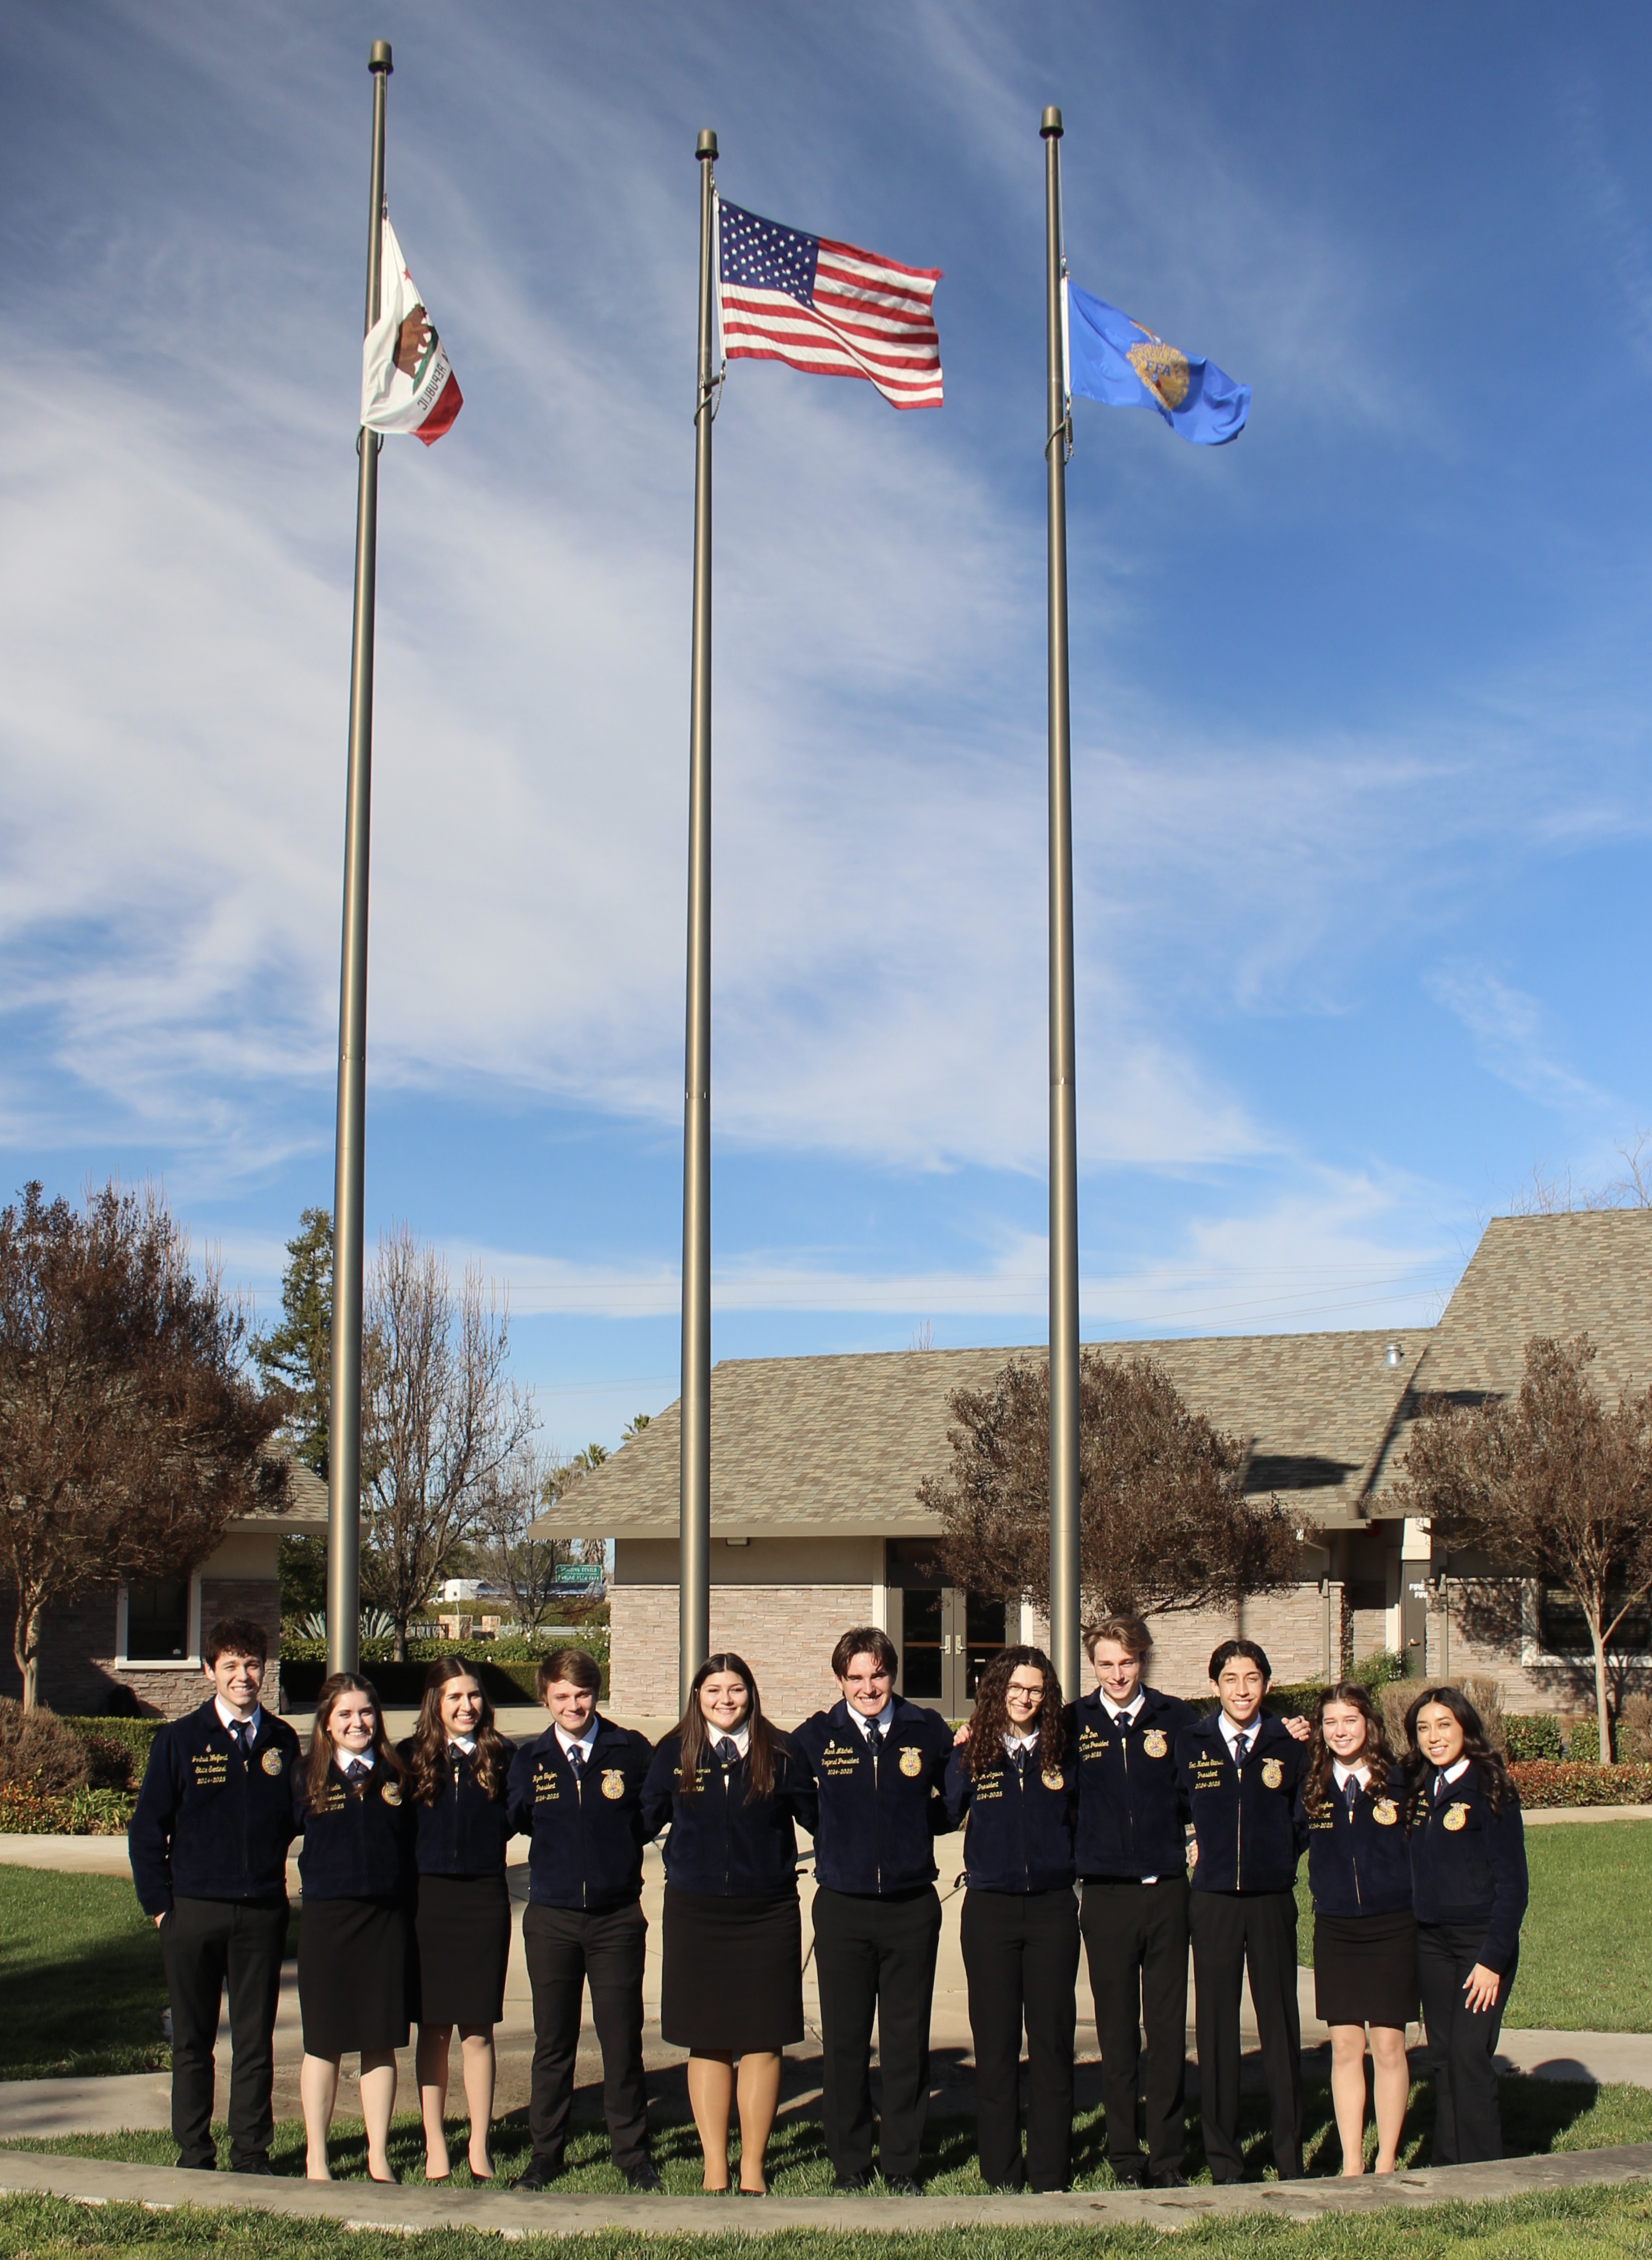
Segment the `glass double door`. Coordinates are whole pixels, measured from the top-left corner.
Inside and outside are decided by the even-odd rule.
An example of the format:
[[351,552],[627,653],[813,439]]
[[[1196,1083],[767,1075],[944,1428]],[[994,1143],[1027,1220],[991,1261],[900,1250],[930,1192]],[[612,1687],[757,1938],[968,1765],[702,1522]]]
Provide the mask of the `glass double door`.
[[909,1700],[940,1710],[948,1717],[962,1718],[971,1708],[983,1670],[1006,1646],[1008,1606],[1005,1600],[949,1589],[905,1589],[902,1594],[901,1691]]

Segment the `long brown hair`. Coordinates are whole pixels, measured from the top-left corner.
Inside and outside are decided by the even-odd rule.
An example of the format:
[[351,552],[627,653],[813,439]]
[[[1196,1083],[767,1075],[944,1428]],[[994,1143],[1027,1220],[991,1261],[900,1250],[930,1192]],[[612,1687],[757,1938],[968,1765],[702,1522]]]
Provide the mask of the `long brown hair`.
[[747,1803],[761,1801],[774,1793],[776,1751],[790,1750],[786,1738],[772,1727],[762,1713],[757,1684],[749,1666],[736,1653],[726,1651],[708,1656],[694,1674],[685,1710],[675,1731],[679,1743],[678,1795],[690,1796],[698,1792],[700,1769],[712,1739],[700,1702],[701,1688],[709,1677],[723,1671],[737,1676],[747,1686],[748,1703],[744,1724],[749,1733],[747,1756]]
[[1489,1744],[1479,1713],[1459,1688],[1448,1685],[1428,1686],[1408,1707],[1405,1717],[1408,1747],[1405,1761],[1410,1806],[1408,1826],[1422,1820],[1427,1806],[1421,1803],[1422,1782],[1431,1764],[1421,1751],[1416,1727],[1421,1709],[1434,1703],[1448,1709],[1463,1731],[1463,1756],[1470,1759],[1491,1813],[1500,1815],[1505,1806],[1519,1799],[1502,1756]]
[[402,1762],[388,1739],[383,1706],[370,1681],[352,1673],[338,1673],[325,1679],[319,1691],[305,1770],[305,1789],[311,1804],[320,1797],[333,1754],[328,1727],[332,1713],[343,1695],[354,1692],[368,1695],[373,1705],[374,1718],[373,1763],[399,1778],[404,1771]]
[[1395,1759],[1387,1741],[1384,1722],[1368,1690],[1358,1682],[1341,1679],[1321,1691],[1316,1701],[1309,1760],[1302,1792],[1305,1808],[1311,1813],[1319,1811],[1330,1797],[1334,1756],[1324,1735],[1323,1722],[1325,1709],[1334,1702],[1350,1706],[1361,1713],[1366,1727],[1361,1756],[1370,1770],[1374,1788],[1386,1792]]
[[441,1715],[442,1689],[457,1678],[469,1678],[477,1688],[481,1706],[476,1734],[475,1770],[478,1784],[489,1799],[497,1799],[504,1784],[513,1749],[497,1731],[493,1707],[476,1670],[461,1657],[447,1656],[433,1662],[427,1670],[419,1715],[409,1749],[408,1769],[414,1800],[434,1806],[445,1790],[448,1777],[447,1734]]
[[1020,1645],[1005,1648],[982,1672],[970,1722],[970,1737],[965,1749],[965,1764],[972,1780],[978,1780],[1005,1757],[1003,1735],[1010,1727],[1007,1702],[1008,1684],[1016,1669],[1026,1668],[1041,1672],[1045,1690],[1036,1718],[1038,1735],[1037,1754],[1041,1768],[1047,1771],[1059,1767],[1064,1756],[1066,1738],[1062,1688],[1051,1658],[1037,1647]]

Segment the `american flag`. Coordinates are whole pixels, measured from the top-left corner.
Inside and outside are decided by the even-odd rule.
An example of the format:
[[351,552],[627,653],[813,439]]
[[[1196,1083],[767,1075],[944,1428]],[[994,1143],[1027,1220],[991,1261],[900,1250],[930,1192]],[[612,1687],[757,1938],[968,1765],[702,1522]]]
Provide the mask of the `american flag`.
[[719,200],[719,313],[726,358],[773,358],[807,373],[866,378],[898,409],[937,406],[942,404],[942,375],[931,300],[941,270],[912,268],[845,243],[791,229]]

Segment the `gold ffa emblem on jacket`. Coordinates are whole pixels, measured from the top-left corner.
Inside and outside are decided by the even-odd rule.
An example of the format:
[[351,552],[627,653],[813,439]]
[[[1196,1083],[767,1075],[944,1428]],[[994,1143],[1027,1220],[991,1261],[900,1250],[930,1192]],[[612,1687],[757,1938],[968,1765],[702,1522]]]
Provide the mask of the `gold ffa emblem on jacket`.
[[1374,1801],[1372,1810],[1373,1820],[1378,1826],[1390,1827],[1396,1825],[1398,1819],[1398,1805],[1395,1799],[1384,1798]]
[[1263,1762],[1262,1768],[1262,1778],[1264,1787],[1269,1790],[1277,1790],[1282,1786],[1284,1777],[1282,1763],[1276,1759],[1268,1759]]
[[1054,1792],[1060,1792],[1064,1787],[1064,1775],[1061,1770],[1046,1768],[1041,1770],[1041,1778],[1044,1787]]
[[273,1778],[279,1776],[282,1770],[283,1761],[280,1749],[270,1747],[264,1751],[261,1762],[263,1772]]
[[1469,1808],[1466,1803],[1454,1802],[1448,1806],[1442,1817],[1442,1825],[1446,1830],[1454,1833],[1462,1831],[1466,1826]]
[[625,1792],[625,1777],[622,1769],[604,1769],[601,1777],[601,1786],[603,1796],[611,1801],[616,1801],[622,1798]]
[[900,1774],[908,1778],[917,1778],[922,1770],[922,1753],[917,1746],[904,1746],[901,1749],[898,1761]]
[[392,1808],[398,1807],[402,1801],[402,1791],[399,1784],[393,1779],[388,1779],[382,1784],[381,1792],[383,1802]]
[[1168,1755],[1168,1738],[1163,1731],[1157,1729],[1148,1729],[1142,1737],[1142,1748],[1145,1756],[1155,1759],[1162,1759]]

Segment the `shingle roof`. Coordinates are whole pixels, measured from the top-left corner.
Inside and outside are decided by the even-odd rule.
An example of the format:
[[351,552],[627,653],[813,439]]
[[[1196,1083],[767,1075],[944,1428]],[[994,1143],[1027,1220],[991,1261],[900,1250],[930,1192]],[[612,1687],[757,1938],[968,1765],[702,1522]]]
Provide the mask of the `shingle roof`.
[[[916,1499],[920,1479],[946,1470],[950,1394],[961,1387],[984,1387],[1010,1358],[1042,1353],[992,1348],[723,1362],[712,1371],[712,1529],[720,1534],[924,1534],[939,1527]],[[1362,1332],[1103,1344],[1110,1359],[1147,1354],[1163,1365],[1191,1405],[1252,1444],[1249,1491],[1295,1495],[1314,1522],[1362,1520],[1361,1499],[1426,1333],[1402,1338],[1402,1362],[1386,1364],[1390,1334]],[[579,1484],[564,1506],[541,1518],[537,1528],[554,1534],[671,1536],[678,1525],[679,1422],[674,1405]]]
[[328,1488],[308,1465],[282,1452],[278,1455],[287,1457],[288,1480],[287,1498],[281,1507],[251,1513],[233,1519],[233,1527],[243,1528],[296,1526],[313,1527],[318,1533],[325,1530],[328,1516]]

